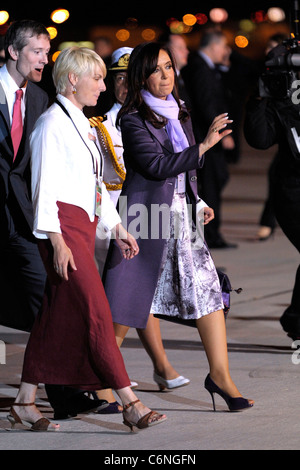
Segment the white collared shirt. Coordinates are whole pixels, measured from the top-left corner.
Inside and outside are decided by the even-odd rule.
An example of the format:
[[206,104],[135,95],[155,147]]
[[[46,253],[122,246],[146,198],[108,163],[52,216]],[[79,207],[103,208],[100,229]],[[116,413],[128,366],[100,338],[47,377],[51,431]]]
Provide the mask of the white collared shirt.
[[[57,201],[75,205],[85,210],[92,222],[95,216],[95,192],[96,176],[94,172],[97,163],[99,170],[101,166],[100,155],[94,141],[89,138],[89,134],[96,135],[84,114],[68,99],[59,94],[58,99],[65,107],[73,120],[68,117],[58,104],[54,103],[38,120],[30,138],[32,179],[32,195],[34,214],[34,235],[38,238],[47,238],[47,232],[61,233],[60,223],[58,213]],[[104,231],[109,231],[118,224],[121,220],[103,183],[102,188],[101,223]],[[80,134],[80,136],[73,123],[74,122]]]
[[205,53],[201,50],[199,50],[198,53],[204,60],[211,69],[215,69],[215,65],[211,58]]
[[[5,63],[0,69],[0,81],[4,90],[8,106],[9,113],[10,119],[10,123],[12,123],[13,108],[16,97],[15,93],[19,88],[14,80],[9,73]],[[25,100],[26,86],[22,88],[23,92],[23,96],[21,102],[21,109],[23,121],[24,121],[25,111]]]

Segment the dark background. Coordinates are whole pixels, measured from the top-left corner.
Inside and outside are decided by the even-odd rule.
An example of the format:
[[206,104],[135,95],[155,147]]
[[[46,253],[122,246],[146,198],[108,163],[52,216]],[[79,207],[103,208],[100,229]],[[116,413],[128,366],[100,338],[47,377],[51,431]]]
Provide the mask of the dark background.
[[287,13],[294,1],[245,0],[241,0],[237,2],[209,0],[197,2],[191,1],[176,2],[168,0],[150,0],[146,1],[126,0],[118,1],[110,0],[94,2],[90,0],[85,2],[43,1],[39,2],[23,2],[21,5],[20,2],[2,1],[0,9],[7,10],[10,14],[10,20],[26,18],[39,20],[47,26],[51,24],[50,13],[57,8],[67,8],[70,12],[70,18],[65,24],[65,28],[77,30],[76,29],[80,28],[81,32],[91,26],[99,24],[124,24],[127,18],[134,17],[142,24],[163,26],[168,18],[173,17],[180,19],[186,13],[204,13],[208,14],[209,10],[214,7],[222,7],[227,10],[231,19],[238,19],[250,17],[252,12],[258,10],[266,10],[270,7],[275,6],[279,6]]

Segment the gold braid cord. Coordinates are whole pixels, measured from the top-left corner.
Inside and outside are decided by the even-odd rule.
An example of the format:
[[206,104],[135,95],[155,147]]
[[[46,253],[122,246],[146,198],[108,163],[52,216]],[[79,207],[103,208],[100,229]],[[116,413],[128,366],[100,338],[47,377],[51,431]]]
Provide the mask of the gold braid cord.
[[122,183],[116,184],[111,184],[104,181],[106,188],[110,191],[121,190],[123,183],[125,179],[126,173],[124,169],[124,166],[119,164],[112,140],[104,124],[102,123],[103,119],[102,117],[93,117],[89,119],[89,121],[92,127],[95,127],[97,132],[100,143],[104,148],[107,152],[112,162],[113,167],[117,174],[121,179]]

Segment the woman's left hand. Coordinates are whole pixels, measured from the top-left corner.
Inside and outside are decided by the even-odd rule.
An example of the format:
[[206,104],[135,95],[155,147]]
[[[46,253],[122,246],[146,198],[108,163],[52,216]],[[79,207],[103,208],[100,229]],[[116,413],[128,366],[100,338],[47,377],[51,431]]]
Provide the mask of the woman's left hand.
[[139,247],[135,239],[131,234],[126,231],[124,227],[120,224],[118,224],[115,229],[116,239],[116,241],[121,251],[124,258],[127,259],[131,259],[135,257],[139,252]]
[[212,208],[208,207],[204,207],[204,225],[208,224],[208,223],[214,219],[214,210]]

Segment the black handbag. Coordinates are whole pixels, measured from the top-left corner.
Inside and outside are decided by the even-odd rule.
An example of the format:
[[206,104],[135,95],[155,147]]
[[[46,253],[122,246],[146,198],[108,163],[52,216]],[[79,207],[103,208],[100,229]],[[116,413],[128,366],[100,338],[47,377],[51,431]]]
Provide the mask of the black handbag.
[[[230,308],[230,295],[233,291],[238,294],[242,292],[242,288],[232,289],[232,288],[228,275],[216,268],[219,279],[221,289],[222,293],[222,297],[224,305],[224,311],[225,319],[227,318]],[[196,327],[196,322],[194,319],[190,320],[183,319],[179,317],[171,316],[160,314],[154,314],[154,317],[171,322],[188,326],[192,327]]]

